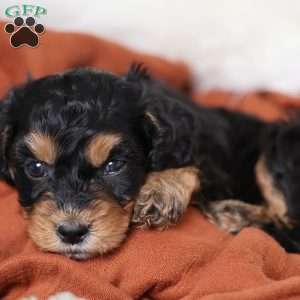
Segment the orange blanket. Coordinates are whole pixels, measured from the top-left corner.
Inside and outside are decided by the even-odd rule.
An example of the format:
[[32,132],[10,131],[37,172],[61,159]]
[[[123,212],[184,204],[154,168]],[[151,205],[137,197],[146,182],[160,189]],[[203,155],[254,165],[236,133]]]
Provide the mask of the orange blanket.
[[[231,237],[210,224],[194,209],[190,209],[179,225],[164,232],[135,230],[120,249],[109,255],[83,262],[77,262],[59,255],[40,252],[26,236],[26,225],[17,202],[16,192],[2,182],[0,184],[0,299],[19,299],[25,296],[36,295],[40,300],[61,291],[71,291],[76,295],[90,299],[138,299],[145,295],[156,300],[190,299],[221,300],[300,299],[300,255],[287,255],[274,240],[259,230],[255,229],[245,229],[235,237]],[[188,69],[181,64],[173,64],[161,59],[136,53],[109,42],[91,37],[77,34],[45,33],[40,48],[34,49],[22,48],[18,50],[10,48],[7,35],[0,30],[1,55],[0,60],[0,93],[4,93],[12,85],[23,81],[29,69],[35,77],[73,67],[87,65],[109,69],[115,72],[124,72],[131,61],[145,61],[155,75],[184,90],[189,87],[191,81]],[[276,94],[266,93],[259,93],[247,96],[238,96],[227,93],[210,93],[201,96],[202,102],[208,105],[225,105],[232,108],[259,114],[269,120],[283,116],[287,112],[298,105],[294,99]]]

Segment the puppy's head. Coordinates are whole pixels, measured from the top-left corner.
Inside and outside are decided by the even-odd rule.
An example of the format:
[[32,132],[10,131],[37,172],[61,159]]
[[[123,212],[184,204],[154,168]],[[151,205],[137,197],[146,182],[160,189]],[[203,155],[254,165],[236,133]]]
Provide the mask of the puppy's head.
[[269,202],[276,206],[278,211],[280,209],[282,215],[285,214],[293,221],[300,222],[300,124],[299,120],[295,119],[285,123],[271,124],[263,138],[263,155],[265,163],[265,171],[269,173],[270,176],[269,183],[275,186],[271,187],[272,193],[269,193]]
[[128,230],[133,204],[132,200],[143,183],[146,171],[146,160],[150,143],[143,133],[145,114],[137,104],[141,94],[140,87],[133,82],[106,73],[87,70],[79,70],[34,81],[14,90],[3,103],[1,109],[1,157],[0,162],[1,172],[18,190],[21,204],[27,215],[30,236],[39,247],[47,251],[62,253],[74,258],[81,259],[108,252],[120,245]]

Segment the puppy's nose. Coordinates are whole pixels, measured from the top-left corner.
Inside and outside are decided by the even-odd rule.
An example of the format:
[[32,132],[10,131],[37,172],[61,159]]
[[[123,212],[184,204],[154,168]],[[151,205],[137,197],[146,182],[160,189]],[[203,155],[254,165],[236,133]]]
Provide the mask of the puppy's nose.
[[68,222],[64,222],[58,226],[57,231],[57,233],[60,238],[64,243],[73,244],[77,244],[83,241],[86,236],[87,235],[89,230],[88,226],[75,221],[66,221]]

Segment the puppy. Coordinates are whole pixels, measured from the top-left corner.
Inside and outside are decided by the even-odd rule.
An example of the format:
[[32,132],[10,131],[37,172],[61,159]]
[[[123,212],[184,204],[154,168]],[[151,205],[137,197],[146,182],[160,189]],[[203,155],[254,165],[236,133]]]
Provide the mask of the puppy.
[[[43,250],[63,254],[75,259],[86,259],[93,256],[106,253],[118,247],[125,238],[131,223],[141,226],[153,226],[163,228],[177,221],[183,213],[189,202],[193,193],[200,189],[200,177],[199,170],[193,162],[192,139],[186,134],[198,135],[205,128],[207,122],[213,124],[209,117],[200,123],[204,127],[193,133],[194,124],[190,117],[193,112],[179,101],[169,101],[174,97],[172,91],[168,91],[149,78],[143,70],[133,67],[126,76],[120,77],[104,72],[86,69],[77,70],[32,81],[11,91],[1,104],[0,121],[1,142],[0,167],[3,178],[15,186],[19,194],[19,201],[24,210],[28,223],[28,232],[33,241]],[[222,142],[215,138],[215,146]],[[196,147],[198,153],[201,147]]]
[[[300,205],[298,199],[300,192],[300,183],[299,185],[300,171],[299,165],[300,159],[300,119],[297,115],[286,121],[282,121],[269,124],[258,120],[250,123],[248,118],[241,115],[243,120],[240,128],[244,133],[245,138],[250,140],[248,142],[244,139],[244,146],[241,145],[240,150],[246,153],[244,164],[249,165],[250,163],[251,175],[256,180],[258,191],[256,197],[259,201],[254,202],[242,197],[238,199],[242,201],[231,200],[211,203],[205,208],[209,219],[227,231],[234,233],[238,232],[243,228],[247,226],[254,226],[262,228],[280,242],[283,247],[289,252],[300,253],[300,238],[299,234],[300,224]],[[233,133],[239,126],[232,121],[233,115],[230,114]],[[242,126],[247,127],[245,132]],[[249,136],[250,133],[254,139]]]

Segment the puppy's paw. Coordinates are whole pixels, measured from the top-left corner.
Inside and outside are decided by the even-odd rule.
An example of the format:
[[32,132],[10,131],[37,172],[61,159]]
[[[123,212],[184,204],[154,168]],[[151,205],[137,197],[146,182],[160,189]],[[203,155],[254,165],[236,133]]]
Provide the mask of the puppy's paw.
[[216,224],[220,228],[229,233],[236,234],[244,228],[249,226],[262,227],[264,224],[272,222],[272,219],[268,212],[267,208],[263,206],[248,204],[238,200],[223,200],[210,203],[209,207],[205,213],[211,223]]
[[153,191],[145,189],[140,192],[139,199],[135,207],[134,212],[133,218],[132,222],[143,228],[149,227],[154,227],[158,228],[163,229],[167,227],[172,224],[176,223],[186,209],[184,202],[179,201],[178,196],[168,192],[158,191]]
[[144,228],[147,227],[153,227],[163,229],[177,222],[184,213],[191,199],[192,194],[200,187],[199,178],[199,172],[197,168],[191,167],[184,167],[186,168],[170,169],[159,172],[154,172],[149,175],[144,185],[141,189],[136,200],[132,221],[132,223]]

